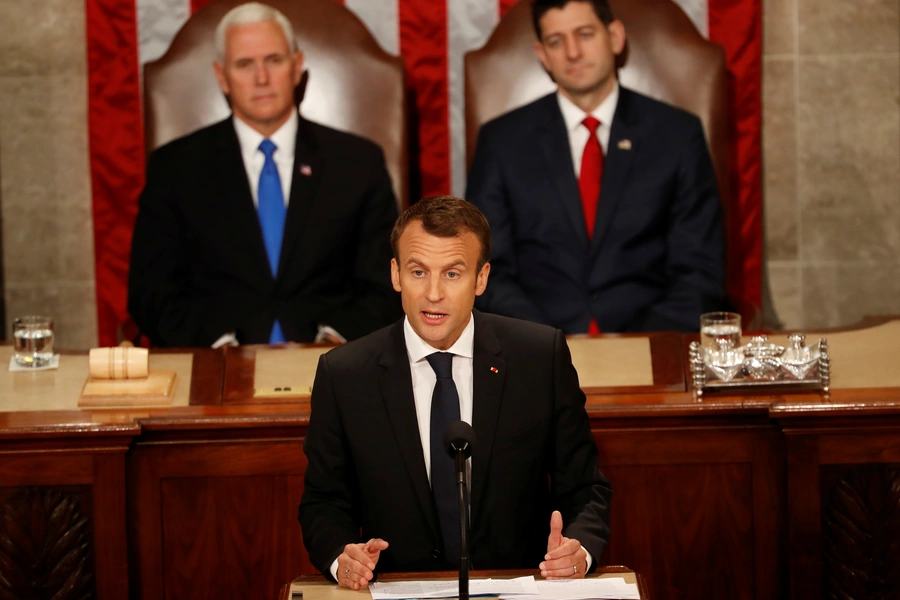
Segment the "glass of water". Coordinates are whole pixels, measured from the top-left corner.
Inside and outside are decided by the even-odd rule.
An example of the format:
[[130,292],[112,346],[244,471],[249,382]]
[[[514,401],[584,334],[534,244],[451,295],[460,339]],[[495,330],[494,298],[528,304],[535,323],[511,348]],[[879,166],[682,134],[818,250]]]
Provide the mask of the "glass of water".
[[730,312],[712,312],[702,314],[700,320],[701,345],[704,359],[709,365],[729,366],[742,360],[741,337],[741,314]]
[[53,356],[53,344],[54,340],[53,321],[50,317],[42,316],[26,316],[13,319],[13,333],[15,348],[15,360],[22,367],[40,367],[48,365]]

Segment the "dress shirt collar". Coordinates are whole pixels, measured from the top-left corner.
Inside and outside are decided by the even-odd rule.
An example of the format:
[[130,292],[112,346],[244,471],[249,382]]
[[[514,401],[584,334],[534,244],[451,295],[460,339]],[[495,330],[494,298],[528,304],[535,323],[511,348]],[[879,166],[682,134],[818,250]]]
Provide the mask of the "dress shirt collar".
[[[410,363],[413,364],[423,360],[432,353],[440,351],[423,340],[414,330],[406,317],[404,321],[404,334],[406,346]],[[474,315],[470,315],[469,321],[458,339],[446,352],[469,359],[473,358],[474,338]]]
[[[295,150],[296,138],[299,125],[299,118],[296,110],[292,110],[288,120],[273,134],[269,138],[277,147],[277,160],[293,161]],[[259,149],[259,145],[266,137],[237,117],[233,117],[234,126],[245,162],[252,161]]]
[[[566,128],[570,135],[580,127],[583,120],[587,115],[585,112],[560,92],[558,91],[556,95]],[[619,94],[619,86],[616,80],[612,90],[596,109],[590,113],[604,125],[608,127],[611,126],[618,100]]]

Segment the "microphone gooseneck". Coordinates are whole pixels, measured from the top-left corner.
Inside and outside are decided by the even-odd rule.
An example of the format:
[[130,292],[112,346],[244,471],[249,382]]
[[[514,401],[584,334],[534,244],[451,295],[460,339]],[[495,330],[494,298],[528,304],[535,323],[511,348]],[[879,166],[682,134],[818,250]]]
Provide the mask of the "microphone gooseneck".
[[443,435],[444,446],[451,457],[455,459],[460,523],[461,554],[459,568],[459,600],[469,600],[469,574],[470,564],[468,544],[469,530],[469,501],[466,480],[466,461],[471,455],[475,440],[475,433],[471,425],[463,421],[456,421],[448,424]]

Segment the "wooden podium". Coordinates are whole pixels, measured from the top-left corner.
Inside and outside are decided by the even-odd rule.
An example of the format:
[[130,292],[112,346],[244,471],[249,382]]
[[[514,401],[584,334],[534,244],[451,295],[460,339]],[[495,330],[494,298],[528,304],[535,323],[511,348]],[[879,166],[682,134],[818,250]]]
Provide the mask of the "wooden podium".
[[[277,600],[359,600],[360,592],[343,588],[321,576],[302,576],[283,586]],[[625,579],[626,583],[636,583],[642,600],[649,600],[646,583],[641,575],[625,567],[619,566],[608,566],[599,568],[587,578],[619,577]],[[455,580],[459,575],[455,572],[427,572],[423,573],[392,573],[379,576],[378,581],[429,580]],[[492,570],[488,571],[471,571],[470,579],[492,578],[501,579],[534,575],[536,579],[541,579],[535,570]],[[527,596],[522,596],[523,600],[527,600]]]

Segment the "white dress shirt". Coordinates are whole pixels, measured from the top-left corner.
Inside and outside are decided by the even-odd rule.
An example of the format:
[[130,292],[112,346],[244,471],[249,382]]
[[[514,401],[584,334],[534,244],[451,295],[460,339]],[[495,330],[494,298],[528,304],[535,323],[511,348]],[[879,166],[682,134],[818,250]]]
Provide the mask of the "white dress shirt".
[[[589,115],[561,93],[557,91],[557,98],[567,131],[576,178],[580,177],[580,171],[583,152],[589,136],[589,131],[581,122]],[[597,129],[597,134],[604,156],[606,156],[611,130],[611,126],[619,96],[619,85],[615,81],[613,89],[609,94],[591,114],[600,121],[600,125]]]
[[[428,355],[440,351],[430,345],[419,337],[406,318],[404,322],[404,335],[410,366],[419,432],[429,481],[431,480],[430,433],[431,408],[433,391],[436,384],[436,374],[426,359]],[[474,317],[470,316],[469,321],[458,339],[446,352],[453,354],[452,374],[459,398],[461,420],[471,424],[473,409],[473,359],[474,337]]]
[[[289,119],[269,138],[276,146],[273,158],[278,171],[282,189],[285,207],[288,206],[293,173],[295,147],[299,121],[297,111],[291,111]],[[267,138],[238,118],[234,116],[233,121],[253,200],[254,206],[258,208],[258,191],[259,179],[265,160],[265,156],[259,148],[261,142]]]

